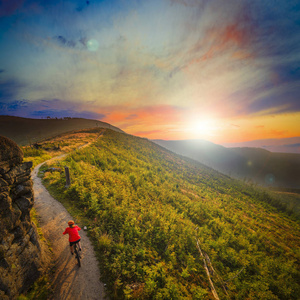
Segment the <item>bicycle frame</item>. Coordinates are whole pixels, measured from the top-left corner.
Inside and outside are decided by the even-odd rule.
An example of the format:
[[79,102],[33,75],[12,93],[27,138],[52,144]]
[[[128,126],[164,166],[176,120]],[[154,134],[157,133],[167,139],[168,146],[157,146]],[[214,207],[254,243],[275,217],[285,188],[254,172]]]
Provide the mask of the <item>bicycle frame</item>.
[[80,261],[81,257],[80,252],[78,249],[78,243],[76,243],[73,245],[74,249],[75,257],[77,260],[79,268],[81,265],[81,259]]

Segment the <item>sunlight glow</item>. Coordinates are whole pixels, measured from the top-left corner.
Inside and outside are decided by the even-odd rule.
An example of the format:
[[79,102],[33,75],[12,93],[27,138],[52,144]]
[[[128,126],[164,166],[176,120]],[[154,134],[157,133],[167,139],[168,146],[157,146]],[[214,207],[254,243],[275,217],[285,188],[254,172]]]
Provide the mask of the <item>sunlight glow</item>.
[[192,138],[207,138],[213,136],[216,129],[216,124],[214,120],[212,119],[204,118],[206,119],[199,119],[191,121],[188,130],[192,136]]

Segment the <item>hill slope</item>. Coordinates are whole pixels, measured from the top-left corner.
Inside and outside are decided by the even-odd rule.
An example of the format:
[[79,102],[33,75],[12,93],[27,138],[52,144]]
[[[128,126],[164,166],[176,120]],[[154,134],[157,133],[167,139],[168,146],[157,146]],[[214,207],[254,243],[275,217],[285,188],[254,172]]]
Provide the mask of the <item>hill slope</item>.
[[57,172],[45,172],[44,183],[73,209],[77,209],[78,215],[89,219],[90,234],[93,238],[100,260],[103,278],[107,285],[107,294],[113,299],[213,299],[201,257],[196,244],[196,238],[202,250],[220,299],[296,299],[300,293],[299,249],[300,243],[300,229],[299,224],[267,204],[275,200],[265,192],[232,179],[198,163],[177,155],[147,140],[107,130],[93,145],[72,153],[62,161],[44,167],[62,167],[66,165],[70,168],[72,185],[66,190],[64,174]]
[[154,142],[176,153],[189,157],[215,169],[225,174],[242,179],[247,178],[258,184],[273,187],[296,188],[300,188],[300,154],[290,153],[273,153],[263,149],[257,148],[228,148],[205,141],[199,140],[168,141],[164,140],[154,140]]
[[120,132],[124,132],[122,130],[107,123],[95,120],[85,119],[80,118],[62,119],[33,119],[17,117],[7,116],[0,116],[0,135],[5,136],[13,140],[19,145],[28,145],[38,141],[44,140],[44,139],[56,136],[56,135],[70,131],[96,127],[109,128]]

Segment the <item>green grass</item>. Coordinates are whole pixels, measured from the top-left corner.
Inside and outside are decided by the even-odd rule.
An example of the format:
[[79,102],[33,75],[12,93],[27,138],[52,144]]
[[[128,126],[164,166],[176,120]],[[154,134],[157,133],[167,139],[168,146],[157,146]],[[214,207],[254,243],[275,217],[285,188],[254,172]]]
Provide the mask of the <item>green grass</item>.
[[271,193],[278,203],[280,203],[289,214],[294,215],[295,215],[296,218],[300,219],[300,192],[295,190],[290,192],[284,191],[272,191]]
[[90,129],[87,129],[69,132],[61,134],[53,138],[44,141],[39,143],[39,148],[37,149],[31,146],[25,146],[21,147],[24,155],[24,162],[31,161],[33,164],[33,168],[39,164],[44,162],[56,156],[73,151],[74,150],[83,145],[93,141],[103,132],[104,128],[94,128]]
[[[103,137],[91,146],[71,153],[64,160],[45,167],[60,167],[66,165],[71,169],[71,186],[66,190],[64,174],[57,172],[45,172],[44,182],[48,189],[82,222],[90,228],[89,233],[94,243],[101,268],[102,279],[107,285],[107,292],[111,299],[212,299],[208,281],[196,243],[195,238],[199,240],[202,250],[207,253],[219,277],[213,276],[214,283],[221,299],[296,299],[300,291],[299,253],[300,239],[300,225],[284,211],[280,211],[273,205],[277,202],[268,192],[232,179],[194,162],[174,154],[144,139],[110,131],[106,131]],[[229,280],[227,284],[229,297],[224,293],[221,281]],[[236,277],[234,276],[242,269],[244,270]]]
[[50,278],[48,273],[47,275],[41,276],[33,285],[26,295],[21,295],[16,299],[19,300],[46,300],[50,298],[52,294],[51,285],[51,276]]

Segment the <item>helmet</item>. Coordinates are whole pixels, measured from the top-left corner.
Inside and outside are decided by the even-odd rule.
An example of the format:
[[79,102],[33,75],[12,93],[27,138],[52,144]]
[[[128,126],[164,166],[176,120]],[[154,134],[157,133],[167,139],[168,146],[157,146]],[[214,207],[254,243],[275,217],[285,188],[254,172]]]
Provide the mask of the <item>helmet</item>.
[[71,219],[68,223],[68,225],[74,225],[74,221],[72,220]]

